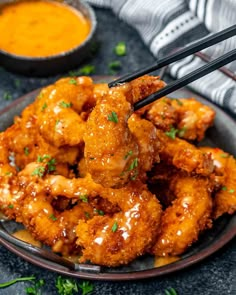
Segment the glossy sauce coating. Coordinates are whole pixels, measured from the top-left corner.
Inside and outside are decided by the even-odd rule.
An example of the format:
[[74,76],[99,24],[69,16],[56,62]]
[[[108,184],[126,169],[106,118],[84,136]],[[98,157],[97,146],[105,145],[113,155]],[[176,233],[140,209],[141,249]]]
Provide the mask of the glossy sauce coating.
[[33,1],[27,0],[25,1],[20,1],[0,6],[0,49],[17,55],[35,57],[44,57],[58,54],[74,48],[83,42],[89,34],[91,27],[90,22],[79,12],[67,5],[53,1]]

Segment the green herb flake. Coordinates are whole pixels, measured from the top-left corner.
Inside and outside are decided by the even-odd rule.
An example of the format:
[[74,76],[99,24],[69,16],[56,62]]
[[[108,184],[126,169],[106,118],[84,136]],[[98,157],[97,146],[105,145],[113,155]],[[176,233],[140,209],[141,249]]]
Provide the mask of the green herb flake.
[[222,158],[228,158],[229,156],[229,154],[224,153],[219,156]]
[[49,106],[45,103],[44,103],[41,109],[41,113],[42,112]]
[[134,179],[135,181],[138,175],[138,170],[134,170],[134,173],[130,176],[130,180],[134,181]]
[[170,131],[166,131],[165,134],[172,139],[175,139],[176,138],[176,134],[180,131],[179,130],[174,128],[175,127],[171,127]]
[[55,129],[57,127],[60,122],[60,120],[58,118],[55,123]]
[[69,80],[69,84],[76,85],[77,85],[77,80],[72,78],[72,79]]
[[82,75],[90,75],[95,73],[95,66],[91,65],[86,65],[80,69],[79,70],[79,74]]
[[48,171],[51,172],[56,170],[56,160],[53,158],[49,160],[47,164],[48,166]]
[[115,123],[118,123],[118,117],[116,112],[112,111],[111,114],[110,113],[107,117],[108,121],[111,121]]
[[9,209],[13,209],[14,207],[14,205],[13,204],[9,204],[8,207]]
[[54,221],[58,220],[57,219],[57,216],[56,218],[54,214],[50,214],[49,218]]
[[33,276],[29,277],[23,277],[14,279],[10,281],[4,283],[0,283],[0,288],[5,288],[10,286],[18,282],[30,281],[35,280],[35,277]]
[[44,162],[44,160],[52,158],[50,157],[52,156],[45,154],[42,156],[38,155],[37,160],[38,163],[40,163]]
[[11,100],[12,98],[12,94],[10,92],[6,91],[3,93],[3,99],[6,100]]
[[125,160],[134,153],[133,152],[131,149],[130,151],[128,151],[124,157]]
[[118,223],[115,221],[111,229],[113,231],[111,232],[116,232],[118,228]]
[[90,213],[88,212],[84,212],[86,218],[89,219],[90,219]]
[[79,196],[80,200],[86,203],[88,203],[88,197],[85,193],[84,195],[81,195]]
[[65,108],[69,108],[73,105],[72,104],[71,102],[68,103],[64,101],[62,101],[61,103],[60,101],[60,105],[59,103],[60,107]]
[[118,56],[122,56],[126,55],[126,46],[125,42],[120,42],[115,46],[114,50],[116,55]]
[[39,279],[41,280],[35,281],[33,286],[29,287],[26,288],[26,294],[31,295],[40,295],[42,294],[41,289],[42,285],[43,287],[45,283],[43,279]]
[[104,216],[105,215],[104,211],[98,209],[94,209],[94,212],[101,216]]
[[58,276],[56,280],[56,287],[59,295],[73,295],[74,293],[74,291],[78,293],[78,287],[75,280],[67,278],[64,278],[60,276]]
[[169,288],[165,290],[163,291],[165,291],[165,295],[178,295],[175,289],[173,288]]
[[121,67],[121,62],[119,61],[113,61],[109,63],[108,66],[110,70],[119,70]]
[[24,147],[24,153],[27,157],[29,154],[29,148],[28,147]]
[[31,174],[32,176],[36,176],[43,177],[43,176],[45,172],[45,167],[41,166],[40,166],[36,168],[35,168],[33,172]]
[[41,99],[43,97],[44,93],[41,91],[37,97],[39,99]]
[[131,163],[129,169],[128,168],[129,171],[133,170],[133,169],[138,167],[138,158],[135,158]]
[[4,174],[7,176],[12,176],[14,174],[12,172],[8,171]]
[[82,295],[86,295],[92,292],[94,288],[94,287],[91,283],[87,281],[83,281],[82,284],[79,284],[79,288],[82,290]]
[[177,103],[179,106],[183,106],[183,102],[178,99],[175,99]]
[[227,187],[225,186],[224,185],[221,189],[221,190],[226,191],[227,191]]
[[233,189],[229,189],[228,192],[230,193],[234,193],[236,191]]

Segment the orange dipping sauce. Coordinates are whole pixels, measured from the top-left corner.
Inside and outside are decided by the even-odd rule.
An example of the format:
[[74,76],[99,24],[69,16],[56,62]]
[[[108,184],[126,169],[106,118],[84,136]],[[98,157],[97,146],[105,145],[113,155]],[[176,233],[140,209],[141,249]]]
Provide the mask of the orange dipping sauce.
[[28,0],[22,0],[6,4],[0,5],[0,49],[13,54],[32,57],[45,57],[59,54],[74,48],[81,44],[86,39],[89,34],[91,29],[91,22],[77,10],[70,6],[56,1],[38,0],[34,1]]

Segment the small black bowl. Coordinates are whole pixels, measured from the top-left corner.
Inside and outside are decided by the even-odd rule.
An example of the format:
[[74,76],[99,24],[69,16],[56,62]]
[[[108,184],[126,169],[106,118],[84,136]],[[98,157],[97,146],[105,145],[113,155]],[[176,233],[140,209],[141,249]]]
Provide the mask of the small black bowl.
[[[87,57],[90,51],[91,44],[94,38],[97,25],[96,17],[94,12],[92,8],[86,3],[82,1],[78,0],[66,0],[62,2],[72,7],[81,12],[91,23],[91,29],[89,34],[83,43],[72,49],[58,54],[46,57],[30,57],[13,54],[6,51],[0,49],[0,65],[4,67],[10,71],[28,76],[44,77],[65,72],[76,67],[80,63]],[[1,2],[1,5],[6,3],[13,2],[10,0],[6,0]]]

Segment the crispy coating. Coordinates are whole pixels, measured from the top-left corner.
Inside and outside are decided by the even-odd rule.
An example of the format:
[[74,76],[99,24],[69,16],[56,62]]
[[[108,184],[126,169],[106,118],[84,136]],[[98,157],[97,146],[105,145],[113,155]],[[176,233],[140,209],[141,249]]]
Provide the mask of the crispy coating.
[[119,205],[121,211],[111,216],[97,216],[87,221],[80,220],[76,230],[78,237],[77,244],[83,248],[80,262],[91,261],[92,263],[109,266],[116,266],[128,263],[145,252],[147,248],[155,239],[158,229],[161,213],[161,206],[155,197],[140,183],[136,182],[120,189],[111,189],[109,188],[102,192],[102,197],[108,199],[111,203],[115,203]]
[[201,149],[206,153],[210,153],[213,159],[215,168],[214,180],[218,184],[217,188],[218,188],[213,199],[214,205],[213,212],[213,216],[215,219],[226,213],[233,214],[236,210],[236,161],[233,156],[222,150],[218,148],[205,147]]
[[207,176],[212,172],[214,167],[212,159],[210,154],[204,153],[199,149],[195,146],[191,144],[184,140],[177,138],[172,138],[168,136],[161,130],[157,130],[157,139],[161,142],[162,148],[160,152],[160,158],[167,163],[176,167],[189,173],[194,173]]
[[211,227],[212,222],[211,221],[212,201],[208,184],[208,180],[203,178],[198,178],[186,176],[176,176],[171,182],[171,189],[176,197],[171,206],[166,209],[163,214],[161,220],[161,228],[160,233],[157,238],[157,241],[151,251],[158,256],[179,255],[181,254],[198,239],[199,233],[205,229]]
[[106,187],[120,187],[127,183],[129,180],[137,177],[139,164],[138,161],[139,149],[138,144],[128,127],[128,119],[132,113],[132,104],[138,100],[143,98],[160,88],[160,81],[155,77],[150,77],[146,76],[121,86],[114,87],[105,94],[98,98],[97,102],[87,121],[84,137],[85,146],[84,153],[87,170],[92,176],[96,183],[101,183]]
[[146,117],[152,122],[160,129],[167,131],[174,127],[178,130],[177,136],[191,141],[195,140],[200,141],[204,138],[205,132],[213,123],[215,116],[215,111],[209,107],[201,103],[194,98],[182,99],[184,98],[176,99],[171,99],[166,97],[159,100],[152,104],[150,108],[147,112]]

